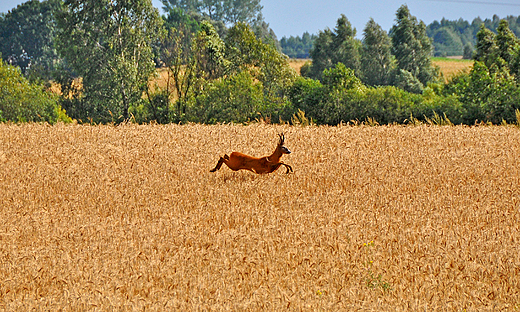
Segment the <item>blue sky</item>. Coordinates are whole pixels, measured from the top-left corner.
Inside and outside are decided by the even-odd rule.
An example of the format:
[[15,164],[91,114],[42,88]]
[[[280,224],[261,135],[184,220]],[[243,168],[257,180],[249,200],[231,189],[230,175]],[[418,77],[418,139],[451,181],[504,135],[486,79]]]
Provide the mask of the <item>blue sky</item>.
[[[276,34],[279,39],[285,36],[301,36],[306,30],[313,35],[326,28],[334,28],[337,20],[344,13],[356,29],[359,37],[365,25],[371,17],[386,30],[390,29],[394,23],[396,10],[403,4],[407,4],[412,14],[427,24],[443,18],[454,20],[462,18],[471,22],[474,18],[479,17],[483,19],[492,18],[494,14],[503,17],[510,15],[520,16],[520,0],[501,0],[497,1],[487,0],[394,0],[387,1],[371,0],[352,1],[348,0],[327,0],[313,1],[291,0],[261,0],[264,18]],[[26,0],[0,0],[0,12],[6,12]],[[153,0],[153,4],[158,8],[162,7],[160,0]]]

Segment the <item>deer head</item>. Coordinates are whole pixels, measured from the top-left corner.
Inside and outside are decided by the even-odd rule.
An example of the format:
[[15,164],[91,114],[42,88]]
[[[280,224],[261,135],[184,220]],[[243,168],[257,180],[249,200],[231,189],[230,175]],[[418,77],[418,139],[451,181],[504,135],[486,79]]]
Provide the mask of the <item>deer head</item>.
[[283,133],[279,134],[278,135],[280,139],[277,147],[282,153],[283,154],[290,154],[291,152],[288,148],[284,146],[284,142],[285,138]]

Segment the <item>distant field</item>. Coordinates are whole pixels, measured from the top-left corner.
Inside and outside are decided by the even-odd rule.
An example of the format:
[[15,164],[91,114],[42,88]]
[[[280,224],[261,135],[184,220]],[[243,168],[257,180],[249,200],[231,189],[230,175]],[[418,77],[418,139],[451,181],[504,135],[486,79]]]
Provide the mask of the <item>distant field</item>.
[[473,64],[473,60],[469,60],[449,58],[433,58],[433,64],[438,65],[445,79],[448,79],[459,73],[464,72],[469,72]]
[[[127,125],[117,126],[0,124],[0,310],[12,311],[161,310],[198,311],[202,310],[407,311],[514,311],[520,309],[520,129],[510,126],[470,127],[387,126],[293,127],[285,125],[214,126],[194,125]],[[250,172],[233,172],[226,167],[215,173],[209,172],[221,155],[235,150],[258,156],[271,153],[282,130],[293,153],[282,158],[294,168],[294,174],[286,175],[283,169],[269,175],[256,175]]]
[[[446,80],[451,77],[460,72],[469,71],[473,64],[473,60],[467,60],[447,58],[433,58],[433,64],[439,66],[442,73]],[[300,68],[309,60],[291,59],[290,62],[291,67],[295,69],[298,74],[300,73]]]

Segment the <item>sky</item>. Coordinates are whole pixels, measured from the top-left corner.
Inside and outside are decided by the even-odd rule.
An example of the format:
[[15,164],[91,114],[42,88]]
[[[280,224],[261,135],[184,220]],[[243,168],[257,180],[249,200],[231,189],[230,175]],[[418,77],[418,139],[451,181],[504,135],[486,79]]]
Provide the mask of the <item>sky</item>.
[[[502,18],[509,15],[520,16],[520,0],[391,0],[387,1],[379,0],[363,0],[359,1],[345,0],[322,0],[318,1],[286,0],[261,0],[262,12],[265,20],[274,31],[278,38],[293,36],[301,36],[305,31],[315,35],[321,30],[328,28],[333,29],[339,17],[344,14],[355,28],[359,38],[367,22],[372,18],[387,31],[391,28],[395,21],[395,13],[402,4],[406,4],[409,8],[412,15],[428,24],[436,20],[440,21],[443,17],[449,20],[457,20],[461,18],[470,22],[477,17],[484,19],[492,18],[495,14]],[[0,12],[6,12],[27,0],[0,0]],[[162,8],[162,3],[158,0],[152,0],[155,7]]]

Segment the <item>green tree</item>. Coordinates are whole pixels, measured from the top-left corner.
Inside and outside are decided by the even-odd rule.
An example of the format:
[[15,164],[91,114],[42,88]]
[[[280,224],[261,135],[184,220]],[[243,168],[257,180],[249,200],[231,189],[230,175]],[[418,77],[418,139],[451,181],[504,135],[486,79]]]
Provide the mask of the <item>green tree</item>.
[[477,40],[475,60],[483,62],[490,72],[503,71],[507,71],[518,79],[519,78],[520,62],[520,41],[510,29],[506,20],[501,20],[497,29],[497,33],[496,35],[482,24],[478,33],[477,34]]
[[6,64],[0,60],[0,121],[6,121],[6,120],[18,122],[23,121],[44,121],[52,123],[59,121],[63,121],[67,122],[71,120],[57,104],[56,97],[49,93],[45,92],[42,86],[38,84],[29,82],[21,73],[20,68]]
[[422,21],[418,22],[416,17],[412,16],[407,6],[403,5],[398,10],[396,14],[396,24],[391,28],[392,38],[392,53],[395,57],[397,65],[399,71],[403,70],[408,72],[424,86],[429,82],[433,80],[437,77],[437,73],[431,62],[432,46],[430,39],[426,36],[426,26]]
[[254,119],[262,109],[263,99],[262,86],[261,82],[255,81],[248,72],[244,71],[230,76],[208,82],[205,86],[205,92],[199,95],[196,99],[196,104],[193,110],[193,114],[192,119],[200,122],[213,124],[219,122],[236,122],[241,123]]
[[341,62],[348,68],[352,69],[359,75],[360,63],[360,52],[361,44],[359,40],[355,39],[356,33],[356,29],[352,27],[346,16],[342,14],[337,21],[336,27],[333,32],[329,28],[319,32],[318,37],[315,39],[313,47],[310,52],[312,63],[308,73],[311,78],[320,79],[324,70],[332,67]]
[[450,56],[461,55],[463,51],[463,44],[460,35],[454,32],[451,28],[447,27],[442,27],[436,31],[433,35],[432,40],[435,51],[434,55],[437,56],[443,56],[441,57]]
[[353,69],[359,76],[360,62],[360,48],[361,46],[360,41],[355,38],[356,34],[356,29],[353,27],[344,14],[343,13],[337,21],[336,27],[334,30],[333,42],[331,47],[333,51],[331,58],[333,64],[342,63],[348,68]]
[[498,47],[498,56],[502,58],[505,62],[509,68],[511,68],[518,54],[520,45],[518,38],[515,35],[510,29],[507,20],[501,20],[497,29],[497,34],[495,38],[497,49]]
[[141,101],[143,92],[147,87],[149,78],[155,71],[153,62],[151,44],[160,34],[162,22],[157,11],[152,5],[150,0],[124,0],[115,2],[107,0],[66,0],[64,9],[58,16],[58,27],[57,46],[58,50],[78,75],[82,77],[83,84],[84,100],[89,108],[87,115],[81,118],[91,118],[99,122],[104,122],[125,120],[129,118],[129,107]]
[[391,40],[385,31],[371,18],[365,27],[363,34],[361,64],[363,81],[369,85],[373,86],[386,85],[389,83],[390,73],[392,69]]
[[263,8],[260,4],[260,0],[161,0],[164,5],[165,11],[170,11],[176,8],[180,9],[187,13],[194,13],[204,17],[206,17],[214,21],[219,21],[229,25],[233,25],[238,22],[252,23],[256,19],[257,19]]
[[295,72],[289,65],[288,58],[277,50],[274,46],[265,43],[256,37],[252,29],[246,23],[236,23],[229,31],[225,41],[226,45],[226,57],[229,62],[229,72],[235,74],[244,71],[249,71],[253,77],[261,82],[264,90],[264,94],[269,98],[284,97],[283,92],[287,86],[291,84],[295,77]]
[[485,24],[481,24],[480,29],[477,34],[477,40],[476,49],[475,60],[482,62],[489,68],[490,67],[497,62],[498,52],[498,48],[496,44],[495,38],[495,34],[490,30],[485,27]]
[[24,74],[28,74],[28,70],[32,72],[37,76],[42,76],[49,78],[49,71],[53,69],[57,59],[57,55],[54,45],[54,38],[56,29],[55,14],[60,8],[61,0],[46,0],[41,2],[37,0],[30,0],[18,6],[9,12],[0,14],[0,53],[4,61],[12,65],[19,66]]
[[468,60],[473,58],[473,51],[474,53],[472,46],[470,44],[466,44],[464,47],[463,52],[463,59],[467,59]]
[[224,20],[229,24],[233,25],[239,22],[248,23],[252,23],[255,18],[257,18],[263,8],[260,4],[260,0],[225,0],[223,5],[224,9]]
[[317,38],[315,39],[313,47],[310,51],[310,55],[312,59],[312,62],[307,72],[309,78],[320,79],[324,69],[330,68],[334,65],[331,56],[331,54],[333,51],[331,47],[333,42],[334,34],[329,28],[319,32]]
[[225,57],[225,49],[226,47],[224,42],[220,37],[211,23],[204,21],[201,25],[201,30],[197,33],[197,37],[192,48],[192,52],[195,54],[196,68],[195,74],[198,79],[211,80],[221,77],[227,72],[228,62]]
[[311,35],[307,32],[304,32],[301,38],[298,36],[294,37],[293,35],[288,38],[284,37],[280,40],[280,44],[282,52],[291,58],[295,58],[304,59],[311,57],[310,56],[309,52],[313,45],[313,41],[314,41],[317,35]]

